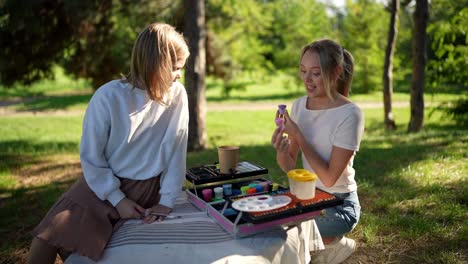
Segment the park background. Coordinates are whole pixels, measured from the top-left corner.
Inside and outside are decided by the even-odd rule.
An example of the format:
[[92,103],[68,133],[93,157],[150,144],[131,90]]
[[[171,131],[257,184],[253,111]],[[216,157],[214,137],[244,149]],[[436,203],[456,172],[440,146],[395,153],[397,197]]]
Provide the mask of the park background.
[[[280,183],[287,184],[285,176],[275,162],[275,153],[270,143],[276,106],[282,102],[290,106],[294,99],[304,94],[297,68],[301,47],[317,38],[332,38],[340,43],[354,55],[356,64],[351,98],[363,109],[366,120],[365,134],[355,161],[362,211],[360,223],[349,236],[359,242],[358,251],[345,263],[466,263],[468,259],[467,201],[468,197],[467,108],[468,56],[466,27],[468,23],[468,1],[377,1],[367,0],[343,1],[338,5],[332,1],[266,0],[149,1],[107,0],[102,1],[20,0],[6,0],[0,2],[0,263],[24,263],[31,237],[29,233],[63,191],[67,189],[81,174],[79,150],[83,113],[92,94],[103,83],[127,73],[132,44],[140,30],[151,22],[162,21],[173,24],[188,37],[194,36],[187,22],[195,18],[195,26],[203,25],[190,45],[198,45],[194,58],[201,58],[203,70],[194,75],[195,62],[188,66],[183,79],[190,97],[207,111],[191,112],[198,120],[187,162],[189,167],[217,162],[216,146],[227,144],[241,146],[240,158],[268,168],[271,176]],[[426,5],[428,11],[422,36],[417,34],[424,16],[414,14]],[[412,109],[423,110],[419,126],[410,126],[415,114]],[[415,43],[423,43],[423,66],[414,54],[421,52]],[[424,72],[422,80],[415,77],[415,69]],[[422,104],[414,100],[415,94],[421,94]],[[392,38],[394,42],[392,53],[388,52]],[[391,111],[385,110],[384,105],[391,105]]]

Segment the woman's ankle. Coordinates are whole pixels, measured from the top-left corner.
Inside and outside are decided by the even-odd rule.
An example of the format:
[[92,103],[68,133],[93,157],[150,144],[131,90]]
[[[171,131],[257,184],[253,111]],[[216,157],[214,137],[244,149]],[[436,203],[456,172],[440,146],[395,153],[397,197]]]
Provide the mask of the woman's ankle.
[[337,240],[338,237],[322,237],[322,240],[325,245],[328,245],[332,243]]

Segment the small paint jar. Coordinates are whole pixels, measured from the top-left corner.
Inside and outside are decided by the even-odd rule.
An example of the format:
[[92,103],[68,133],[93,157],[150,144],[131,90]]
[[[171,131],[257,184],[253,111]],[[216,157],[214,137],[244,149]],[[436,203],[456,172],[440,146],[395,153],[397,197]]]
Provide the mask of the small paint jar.
[[269,182],[262,182],[258,185],[262,186],[264,192],[265,190],[265,192],[269,191]]
[[233,189],[232,191],[232,195],[234,196],[241,195],[242,194],[241,190],[237,189]]
[[225,196],[231,196],[232,194],[232,184],[225,184],[221,187],[223,187],[223,191]]
[[241,189],[241,193],[243,194],[247,194],[247,190],[251,187],[247,186],[242,186]]
[[287,174],[289,181],[289,186],[291,194],[295,195],[298,199],[302,200],[306,200],[313,199],[315,196],[316,181],[319,177],[314,173],[304,169],[293,169],[295,170],[290,170]]
[[223,188],[221,187],[215,187],[214,190],[215,199],[222,199],[223,197]]
[[212,199],[213,193],[212,189],[203,189],[202,192],[203,198],[206,202],[210,202]]
[[257,188],[251,187],[247,189],[247,194],[255,194],[257,190],[255,189]]
[[272,183],[272,191],[278,191],[279,187],[279,184],[277,183]]
[[263,190],[264,188],[259,184],[255,185],[254,188],[256,188],[256,192],[259,193],[259,192],[263,192]]

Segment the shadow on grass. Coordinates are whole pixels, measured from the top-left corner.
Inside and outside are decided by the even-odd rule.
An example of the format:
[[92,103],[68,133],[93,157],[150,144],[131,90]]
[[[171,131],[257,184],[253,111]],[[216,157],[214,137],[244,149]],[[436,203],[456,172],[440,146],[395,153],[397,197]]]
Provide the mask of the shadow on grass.
[[[428,175],[428,170],[438,166],[433,163],[446,164],[446,160],[462,160],[468,156],[460,154],[461,141],[466,148],[467,139],[466,131],[455,128],[441,127],[433,125],[426,131],[417,134],[385,133],[378,137],[372,137],[361,144],[361,149],[355,159],[355,166],[357,170],[357,182],[363,186],[359,192],[363,212],[361,220],[377,229],[377,233],[383,240],[388,239],[393,240],[394,250],[404,254],[394,254],[392,259],[385,258],[381,260],[402,263],[425,263],[430,259],[436,263],[463,263],[454,259],[467,259],[467,242],[459,232],[463,227],[467,211],[467,205],[468,179],[460,177],[448,180],[437,180]],[[370,219],[379,219],[379,222],[366,222],[366,215]],[[459,166],[464,162],[456,161],[451,166]],[[462,168],[458,167],[458,175],[465,173]],[[445,168],[440,168],[441,174]]]
[[17,182],[16,186],[12,188],[4,186],[0,187],[0,238],[0,263],[25,263],[29,245],[32,238],[31,233],[32,229],[37,225],[60,195],[71,186],[76,179],[81,176],[81,167],[78,160],[66,161],[60,160],[56,161],[44,160],[42,156],[20,155],[0,155],[0,159],[6,163],[8,171],[13,171]]
[[248,102],[266,101],[277,100],[291,100],[295,99],[300,95],[302,95],[302,92],[298,93],[283,94],[273,95],[250,96],[249,97],[241,96],[231,96],[227,97],[221,96],[211,96],[207,97],[207,101],[210,102],[223,102],[227,100],[243,101]]
[[[393,254],[391,260],[382,249],[377,257],[388,262],[415,263],[430,259],[443,263],[445,259],[441,259],[440,250],[466,258],[467,241],[456,230],[460,229],[466,215],[467,197],[467,180],[419,185],[410,179],[402,177],[404,170],[418,162],[437,158],[441,155],[451,155],[460,139],[466,144],[465,130],[445,130],[436,126],[429,131],[417,134],[385,133],[378,135],[371,135],[362,142],[361,149],[355,159],[355,166],[357,170],[357,181],[365,186],[359,192],[363,208],[362,222],[357,229],[365,228],[366,217],[371,215],[378,219],[377,236],[389,236],[395,239],[388,244],[364,245],[368,247],[381,249],[390,246],[403,254]],[[36,156],[26,155],[0,154],[3,165],[7,169],[20,171],[20,178],[29,175],[55,174],[65,172],[62,176],[46,184],[34,186],[22,186],[12,189],[1,187],[0,192],[0,225],[0,235],[3,239],[0,247],[1,263],[20,263],[22,256],[13,252],[22,252],[28,247],[30,239],[29,233],[40,220],[60,194],[68,188],[81,174],[78,161],[65,164],[55,164],[43,163],[39,153],[50,151],[51,143],[39,144],[22,141],[0,142],[0,149],[10,149],[9,153],[28,153],[24,150],[35,150]],[[274,149],[269,145],[240,146],[240,159],[268,168],[274,180],[284,185],[288,181],[276,163]],[[218,160],[216,148],[210,148],[203,151],[188,153],[187,167],[192,167],[214,163]],[[76,143],[67,142],[58,144],[56,155],[62,151],[76,153],[78,147]],[[406,208],[396,207],[401,201],[422,200],[421,204]],[[33,168],[25,168],[36,164],[40,164]],[[441,203],[432,204],[433,199]],[[358,251],[355,255],[367,253]],[[428,195],[436,196],[429,200]]]
[[92,94],[81,94],[77,95],[69,95],[51,96],[41,97],[34,99],[28,100],[24,102],[24,107],[19,110],[21,111],[43,111],[62,110],[66,110],[73,106],[83,104],[87,104],[91,98]]
[[[16,163],[21,164],[24,162],[23,157],[29,157],[32,155],[37,155],[41,154],[45,155],[49,154],[66,153],[72,153],[74,154],[79,152],[79,143],[73,141],[65,142],[33,142],[26,140],[11,140],[9,141],[0,141],[0,165],[3,163]],[[25,153],[23,155],[18,153]]]

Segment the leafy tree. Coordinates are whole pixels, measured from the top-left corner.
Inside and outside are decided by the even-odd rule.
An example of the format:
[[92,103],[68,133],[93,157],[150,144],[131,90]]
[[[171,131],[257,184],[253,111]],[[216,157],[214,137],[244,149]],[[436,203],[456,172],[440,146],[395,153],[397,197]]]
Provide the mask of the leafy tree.
[[275,21],[271,25],[268,35],[263,36],[264,43],[271,46],[271,51],[268,55],[277,69],[287,69],[292,68],[296,70],[299,62],[299,56],[302,48],[316,39],[327,38],[334,38],[335,35],[332,29],[332,19],[327,16],[325,5],[313,0],[292,0],[288,1],[272,1],[268,3],[268,7]]
[[468,87],[468,72],[466,69],[468,54],[468,36],[466,30],[468,23],[468,0],[457,1],[439,0],[437,1],[431,1],[431,13],[430,24],[428,27],[428,32],[431,43],[430,47],[428,67],[428,80],[432,87],[441,88],[445,86],[464,88]]
[[394,56],[394,68],[393,73],[394,90],[402,92],[409,92],[410,88],[410,84],[412,71],[412,33],[413,25],[412,14],[414,11],[414,7],[409,4],[413,2],[410,0],[400,1],[400,10],[398,18],[399,24],[398,31],[398,35],[396,43],[396,48]]
[[121,73],[127,69],[132,46],[137,33],[148,24],[156,20],[169,21],[177,9],[177,1],[162,0],[158,1],[142,0],[135,1],[123,0],[92,0],[72,1],[50,0],[5,0],[0,7],[0,43],[2,47],[0,51],[0,82],[8,87],[18,81],[26,85],[43,78],[52,77],[51,67],[55,64],[63,65],[67,72],[77,77],[90,78],[95,89],[110,79],[118,78]]
[[265,34],[267,27],[272,21],[271,17],[264,12],[264,6],[261,1],[251,0],[208,0],[206,8],[207,37],[207,72],[220,78],[224,81],[225,95],[229,95],[230,90],[238,86],[233,80],[239,80],[242,73],[247,72],[261,71],[266,64],[266,60],[262,54],[266,52],[269,48],[260,41],[259,36]]
[[387,28],[388,23],[388,16],[386,15],[382,4],[376,2],[372,0],[362,0],[352,1],[348,0],[346,3],[346,13],[343,23],[343,44],[346,49],[350,50],[354,57],[356,62],[355,73],[355,78],[353,78],[353,91],[366,93],[370,91],[380,90],[382,86],[382,80],[384,60],[384,52],[386,45],[386,33],[382,28]]
[[74,36],[79,34],[88,25],[84,22],[92,19],[95,12],[110,2],[108,1],[83,1],[11,0],[5,0],[0,5],[0,44],[2,48],[0,52],[0,82],[8,87],[18,80],[25,84],[29,84],[35,81],[52,76],[51,66],[62,59],[64,50],[68,48],[74,40]]

